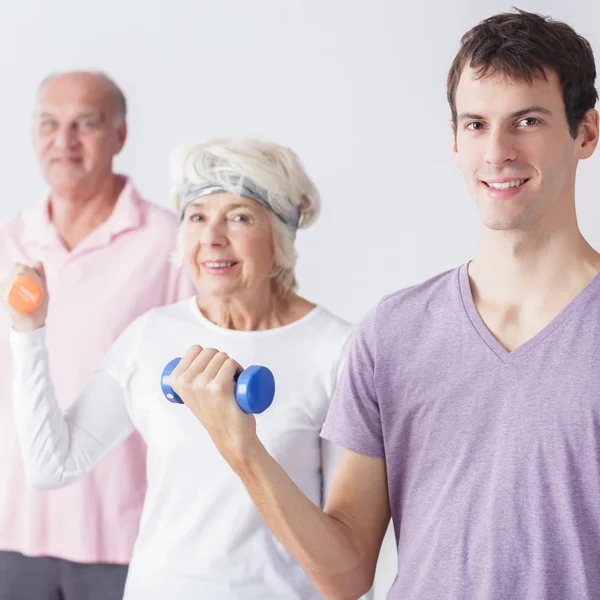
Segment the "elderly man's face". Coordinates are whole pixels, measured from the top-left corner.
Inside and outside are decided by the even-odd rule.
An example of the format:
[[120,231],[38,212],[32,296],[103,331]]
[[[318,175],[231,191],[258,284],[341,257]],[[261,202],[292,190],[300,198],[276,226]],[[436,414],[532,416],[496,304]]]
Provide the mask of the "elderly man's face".
[[181,225],[184,245],[184,261],[197,287],[207,296],[219,297],[223,299],[260,292],[270,286],[270,275],[274,261],[273,238],[271,219],[266,209],[253,200],[224,192],[200,198],[187,205]]
[[85,189],[90,193],[112,174],[112,159],[122,148],[126,135],[126,126],[124,122],[116,126],[114,101],[108,84],[96,76],[85,73],[59,75],[46,83],[40,91],[35,113],[34,134],[34,143],[39,163],[46,181],[55,192],[69,194]]

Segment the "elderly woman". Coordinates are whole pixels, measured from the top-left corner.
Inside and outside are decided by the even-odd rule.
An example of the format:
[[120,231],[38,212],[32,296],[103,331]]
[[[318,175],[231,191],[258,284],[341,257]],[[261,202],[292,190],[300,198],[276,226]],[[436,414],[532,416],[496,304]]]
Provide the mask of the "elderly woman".
[[[25,315],[8,308],[13,321],[12,344],[15,374],[15,411],[27,474],[34,486],[51,488],[68,485],[93,467],[136,428],[148,446],[147,472],[148,490],[125,593],[125,600],[198,600],[309,600],[321,597],[297,562],[269,532],[240,482],[216,449],[205,428],[187,407],[167,402],[160,389],[161,369],[174,357],[199,353],[232,369],[229,386],[239,365],[259,364],[270,368],[276,379],[276,395],[271,408],[256,417],[256,430],[266,448],[314,503],[321,504],[338,452],[319,437],[351,330],[348,323],[296,294],[294,241],[297,229],[312,224],[319,211],[319,195],[292,150],[253,140],[217,140],[175,152],[173,162],[174,195],[181,222],[176,260],[183,260],[201,293],[199,297],[148,312],[131,325],[115,343],[74,404],[62,414],[55,399],[44,341],[47,301],[36,312]],[[4,292],[18,275],[28,274],[44,285],[43,268],[18,265],[4,284]],[[144,273],[132,273],[132,284]],[[115,511],[127,510],[127,506],[115,506]]]

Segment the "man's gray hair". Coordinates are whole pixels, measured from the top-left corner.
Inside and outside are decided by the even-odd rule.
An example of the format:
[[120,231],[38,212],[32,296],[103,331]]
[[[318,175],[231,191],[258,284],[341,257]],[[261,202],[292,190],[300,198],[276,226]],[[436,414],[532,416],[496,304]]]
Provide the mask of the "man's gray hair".
[[38,98],[44,86],[49,82],[58,77],[63,75],[80,74],[88,74],[95,77],[107,85],[111,94],[115,111],[115,119],[114,126],[117,127],[121,125],[126,118],[127,114],[127,100],[122,90],[114,80],[105,73],[101,71],[65,71],[53,73],[44,78],[39,85],[37,91]]

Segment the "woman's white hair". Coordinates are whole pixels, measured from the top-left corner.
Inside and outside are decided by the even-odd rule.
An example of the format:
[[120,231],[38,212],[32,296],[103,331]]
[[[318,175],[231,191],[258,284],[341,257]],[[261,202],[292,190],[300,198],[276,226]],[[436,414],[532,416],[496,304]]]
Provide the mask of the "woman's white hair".
[[[274,264],[271,274],[276,292],[285,295],[297,289],[295,270],[297,255],[294,244],[295,232],[276,215],[300,209],[299,228],[305,228],[316,222],[320,209],[320,197],[317,189],[307,174],[298,156],[290,149],[270,142],[248,138],[216,138],[203,143],[178,148],[171,155],[172,200],[178,213],[182,202],[181,192],[186,184],[216,184],[235,195],[240,193],[239,180],[232,180],[231,173],[248,180],[265,191],[268,203],[272,210],[268,211],[272,226],[274,249]],[[180,266],[183,262],[183,247],[182,230],[180,229],[176,251],[172,260]]]

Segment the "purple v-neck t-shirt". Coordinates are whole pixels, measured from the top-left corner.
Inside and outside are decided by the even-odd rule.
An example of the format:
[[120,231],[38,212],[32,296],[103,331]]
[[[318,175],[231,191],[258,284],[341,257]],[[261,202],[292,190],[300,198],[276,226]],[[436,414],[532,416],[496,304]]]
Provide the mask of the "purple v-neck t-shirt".
[[543,330],[513,352],[506,351],[489,332],[474,307],[466,265],[387,297],[361,322],[321,435],[355,452],[386,459],[390,503],[398,550],[398,574],[389,593],[390,600],[600,600],[600,274]]

